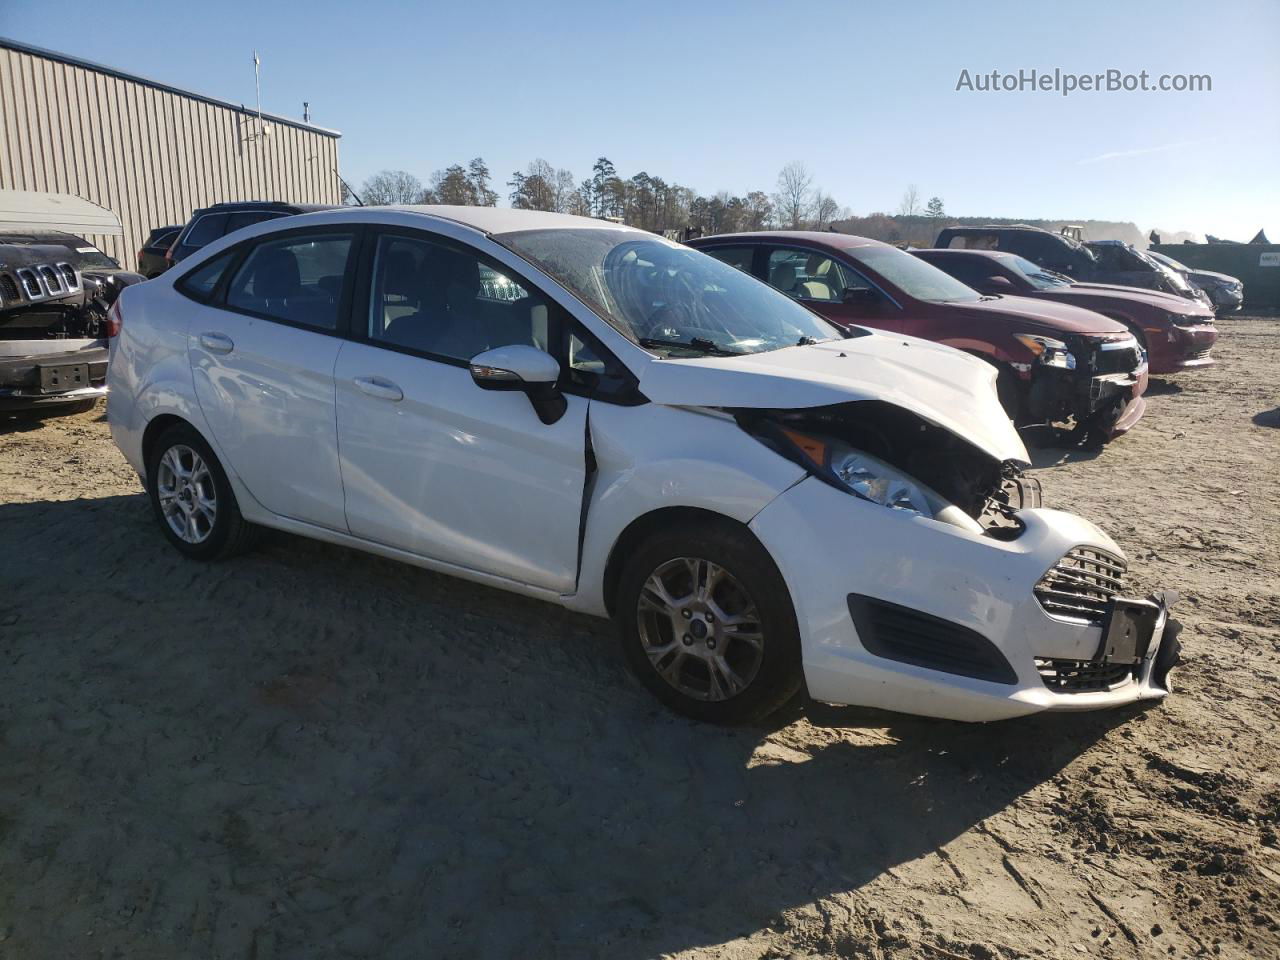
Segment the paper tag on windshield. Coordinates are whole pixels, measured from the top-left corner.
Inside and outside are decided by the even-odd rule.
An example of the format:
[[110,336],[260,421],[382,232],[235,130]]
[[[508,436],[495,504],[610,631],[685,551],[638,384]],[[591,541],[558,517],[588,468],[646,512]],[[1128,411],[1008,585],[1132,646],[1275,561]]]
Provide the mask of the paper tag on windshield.
[[76,252],[81,253],[93,253],[97,252],[97,248],[91,246],[87,247],[81,247],[75,248]]

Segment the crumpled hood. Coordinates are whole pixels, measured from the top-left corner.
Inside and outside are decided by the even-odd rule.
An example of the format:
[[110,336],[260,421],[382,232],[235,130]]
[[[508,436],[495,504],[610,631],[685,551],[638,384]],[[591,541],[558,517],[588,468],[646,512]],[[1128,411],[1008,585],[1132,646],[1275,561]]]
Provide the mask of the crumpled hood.
[[1227,285],[1240,283],[1239,279],[1230,275],[1214,271],[1192,269],[1188,275],[1192,282],[1199,285],[1201,278],[1213,281],[1220,284],[1227,284]]
[[998,460],[1029,464],[1028,452],[996,396],[996,368],[982,360],[949,347],[906,336],[875,332],[869,335],[742,356],[652,360],[640,374],[639,390],[652,401],[666,405],[767,409],[799,409],[865,400],[878,400],[894,404],[952,432]]

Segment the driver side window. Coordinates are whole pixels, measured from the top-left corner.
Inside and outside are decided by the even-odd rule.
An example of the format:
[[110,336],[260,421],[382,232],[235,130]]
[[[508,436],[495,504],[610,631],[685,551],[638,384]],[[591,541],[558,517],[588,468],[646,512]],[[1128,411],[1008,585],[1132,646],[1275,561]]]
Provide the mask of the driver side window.
[[529,291],[497,265],[463,248],[415,237],[386,234],[379,237],[374,257],[367,334],[373,342],[414,350],[447,360],[469,362],[472,357],[493,347],[520,344],[548,350],[550,303],[539,295]]
[[776,248],[770,252],[767,267],[767,276],[770,284],[798,300],[814,302],[840,302],[847,288],[870,288],[870,284],[853,270],[824,253],[791,248]]

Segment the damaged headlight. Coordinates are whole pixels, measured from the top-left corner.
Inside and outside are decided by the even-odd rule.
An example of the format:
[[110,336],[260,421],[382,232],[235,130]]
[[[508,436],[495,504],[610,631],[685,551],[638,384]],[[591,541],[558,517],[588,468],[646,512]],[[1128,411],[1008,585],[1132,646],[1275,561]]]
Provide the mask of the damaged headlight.
[[1056,339],[1040,335],[1030,334],[1015,334],[1015,338],[1021,342],[1037,357],[1037,361],[1040,365],[1070,370],[1075,370],[1077,363],[1076,358],[1065,342]]
[[855,496],[891,509],[935,519],[978,532],[982,529],[972,518],[931,489],[890,464],[840,441],[783,428],[782,432],[819,478]]

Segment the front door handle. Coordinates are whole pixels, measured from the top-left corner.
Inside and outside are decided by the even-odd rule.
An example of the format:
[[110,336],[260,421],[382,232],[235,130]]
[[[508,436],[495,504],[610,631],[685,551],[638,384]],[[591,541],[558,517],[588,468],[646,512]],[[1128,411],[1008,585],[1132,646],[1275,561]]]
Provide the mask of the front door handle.
[[203,347],[212,353],[221,354],[229,354],[234,348],[234,342],[224,334],[216,332],[205,332],[200,335],[200,342]]
[[404,395],[402,389],[394,383],[381,377],[359,377],[352,380],[363,393],[376,398],[394,402],[402,400]]

